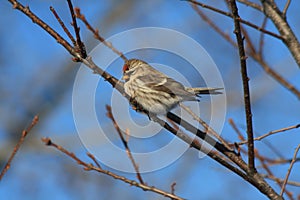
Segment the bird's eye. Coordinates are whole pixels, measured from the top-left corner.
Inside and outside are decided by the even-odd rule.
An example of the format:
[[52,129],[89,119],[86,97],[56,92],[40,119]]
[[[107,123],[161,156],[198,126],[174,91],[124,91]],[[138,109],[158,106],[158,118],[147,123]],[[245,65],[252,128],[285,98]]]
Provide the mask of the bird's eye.
[[129,69],[128,65],[125,64],[123,67],[123,73]]

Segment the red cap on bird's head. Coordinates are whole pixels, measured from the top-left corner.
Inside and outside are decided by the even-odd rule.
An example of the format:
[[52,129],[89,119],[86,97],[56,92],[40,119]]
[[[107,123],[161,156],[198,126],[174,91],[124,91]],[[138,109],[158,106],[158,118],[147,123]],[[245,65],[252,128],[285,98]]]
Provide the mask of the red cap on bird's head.
[[123,69],[123,73],[129,69],[127,64],[124,64]]

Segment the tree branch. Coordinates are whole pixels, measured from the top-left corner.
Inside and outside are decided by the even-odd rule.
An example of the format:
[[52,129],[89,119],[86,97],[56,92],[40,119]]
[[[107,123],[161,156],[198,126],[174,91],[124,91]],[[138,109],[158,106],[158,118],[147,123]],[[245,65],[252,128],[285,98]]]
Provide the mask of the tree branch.
[[296,160],[298,152],[300,148],[300,143],[295,150],[294,155],[289,167],[285,178],[281,189],[280,195],[282,196],[285,190],[286,185],[288,181],[289,176],[291,172],[293,166]]
[[23,143],[27,135],[38,122],[39,119],[37,114],[33,119],[30,125],[24,130],[23,130],[20,138],[18,142],[14,148],[13,151],[10,156],[7,162],[1,172],[0,177],[0,181],[1,181],[5,173],[7,172],[11,165],[11,163],[16,154]]
[[274,1],[266,0],[261,0],[263,7],[264,14],[270,19],[271,19],[282,37],[282,40],[287,47],[288,48],[299,67],[300,67],[300,45],[298,40],[291,28],[286,20],[285,15],[281,13]]
[[[263,58],[261,52],[261,48],[257,51],[259,52],[247,51],[248,55],[252,57],[256,62],[260,64],[264,71],[276,81],[291,92],[292,93],[299,99],[300,99],[300,91],[294,86],[290,83],[281,75],[269,66]],[[227,41],[233,46],[237,48],[237,44],[234,42],[232,40],[228,35],[228,34],[224,32],[214,23],[196,6],[196,4],[191,5],[194,9],[202,19],[206,22],[218,33]],[[262,29],[264,26],[263,24]]]
[[[276,130],[271,131],[265,134],[258,137],[254,138],[254,141],[259,141],[265,138],[274,134],[287,131],[292,129],[296,129],[300,127],[300,124],[296,124],[298,125],[295,125],[283,128]],[[240,144],[246,144],[247,142],[248,141],[243,141],[236,144],[242,145]]]
[[144,184],[144,182],[141,175],[139,171],[139,168],[137,164],[134,159],[130,149],[128,143],[125,139],[119,126],[115,120],[115,119],[112,113],[111,108],[110,106],[106,105],[108,119],[109,117],[113,123],[114,126],[122,142],[124,147],[125,147],[126,151],[127,154],[136,172],[137,177],[141,184]]
[[[216,141],[208,135],[190,124],[173,113],[169,112],[167,115],[167,118],[172,120],[176,123],[185,128],[199,137],[192,140],[188,135],[181,132],[182,131],[177,131],[164,121],[155,116],[150,117],[158,123],[163,127],[180,138],[185,141],[190,142],[189,144],[199,150],[202,150],[206,153],[212,158],[244,179],[253,185],[264,194],[273,199],[282,199],[270,186],[258,173],[248,173],[248,167],[246,163],[242,160],[238,153],[229,150],[222,144]],[[31,12],[28,7],[22,6],[18,1],[14,0],[7,0],[15,6],[13,7],[20,10],[37,24],[44,29],[63,46],[64,46],[69,53],[80,61],[88,67],[94,71],[92,72],[99,74],[128,99],[129,99],[128,95],[124,92],[123,83],[118,81],[119,80],[114,77],[100,68],[93,62],[91,57],[84,58],[71,46],[59,35],[51,28]],[[206,142],[214,147],[218,152],[213,151],[209,151],[202,147],[201,143],[200,138]],[[128,183],[146,190],[151,190],[152,187],[146,186],[130,180],[124,180]],[[234,166],[222,157],[218,155],[219,152],[223,154],[227,157],[236,165],[241,169]],[[87,169],[90,170],[100,171],[103,169],[99,168],[95,169],[94,166],[89,165]],[[81,161],[76,157],[72,156],[73,154],[69,152],[69,156],[70,156],[75,160],[82,165]],[[100,173],[111,175],[111,172],[107,171],[103,171]],[[52,142],[47,139],[44,140],[48,144]],[[124,177],[115,177],[120,180],[124,179]]]
[[[282,39],[282,36],[279,35],[270,31],[263,29],[263,28],[256,25],[248,21],[244,20],[240,18],[237,19],[237,20],[242,23],[257,30],[274,37],[278,39]],[[194,0],[184,0],[182,1],[187,1],[200,6],[207,9],[211,10],[215,12],[231,18],[235,17],[230,13],[224,11],[213,7],[205,4],[203,3],[198,2]]]
[[151,191],[153,192],[169,198],[173,200],[174,199],[178,200],[182,200],[184,199],[168,192],[159,189],[153,186],[149,186],[141,183],[139,183],[133,180],[127,179],[126,177],[118,175],[110,171],[102,169],[102,168],[94,166],[93,164],[87,163],[78,158],[74,153],[70,152],[61,146],[56,144],[52,142],[50,138],[42,138],[42,142],[43,141],[45,145],[54,147],[55,148],[74,160],[75,160],[78,165],[82,165],[84,168],[84,170],[91,171],[96,171],[100,173],[105,174],[116,179],[126,183],[130,185],[130,186],[134,186],[142,189],[146,191]]
[[234,21],[235,27],[234,33],[236,34],[238,46],[240,61],[241,68],[241,72],[243,84],[244,96],[245,109],[246,119],[247,128],[248,150],[248,162],[249,168],[251,173],[255,172],[255,163],[254,158],[255,160],[254,151],[253,133],[252,120],[251,106],[250,97],[249,85],[248,83],[249,79],[247,73],[246,57],[244,47],[241,31],[238,11],[235,0],[230,0],[230,6],[231,8]]

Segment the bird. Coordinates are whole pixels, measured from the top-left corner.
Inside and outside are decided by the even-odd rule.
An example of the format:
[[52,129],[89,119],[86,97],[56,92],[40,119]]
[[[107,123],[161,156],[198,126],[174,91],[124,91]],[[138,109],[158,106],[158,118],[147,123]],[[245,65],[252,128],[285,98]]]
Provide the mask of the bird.
[[[141,107],[141,110],[146,111],[149,117],[149,113],[157,115],[162,115],[167,113],[171,110],[177,106],[182,102],[189,101],[200,101],[199,97],[203,94],[221,94],[220,90],[224,88],[219,88],[199,87],[195,88],[191,87],[185,87],[184,85],[154,68],[146,62],[142,60],[138,59],[129,59],[124,62],[123,68],[123,75],[121,79],[125,81],[124,86],[125,93],[130,96],[131,101],[135,102]],[[140,109],[136,109],[137,111]]]

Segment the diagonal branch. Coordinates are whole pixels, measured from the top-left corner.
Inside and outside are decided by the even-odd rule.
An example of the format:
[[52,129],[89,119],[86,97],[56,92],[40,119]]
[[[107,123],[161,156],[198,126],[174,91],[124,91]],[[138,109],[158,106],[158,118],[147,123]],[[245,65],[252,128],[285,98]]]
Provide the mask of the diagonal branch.
[[[273,173],[269,167],[266,163],[266,158],[261,155],[260,154],[256,148],[254,151],[257,158],[261,163],[262,164],[262,168],[268,173],[268,176],[270,176],[274,177]],[[232,127],[237,134],[240,140],[245,140],[244,137],[232,119],[230,119],[229,122]],[[283,199],[280,195],[276,194],[277,195],[269,199]],[[281,187],[281,181],[280,183],[279,179],[274,179],[277,184]],[[292,199],[292,196],[290,192],[286,191],[285,191],[288,196]],[[258,173],[257,172],[253,173],[258,175]],[[249,174],[249,176],[252,176],[252,174]],[[260,174],[259,176],[261,176]]]
[[249,6],[257,10],[262,11],[263,11],[262,5],[261,7],[259,4],[258,4],[251,2],[247,0],[236,0],[239,2],[246,5],[247,6]]
[[[299,99],[300,99],[300,91],[277,72],[269,66],[263,58],[262,55],[260,48],[257,53],[252,51],[247,51],[247,52],[256,62],[260,64],[260,65],[269,76],[270,76],[280,84],[291,92]],[[194,9],[202,19],[206,22],[218,33],[227,41],[233,46],[237,48],[237,44],[234,42],[232,40],[228,35],[228,34],[224,32],[211,20],[194,4],[192,6]],[[263,25],[262,28],[264,27]]]
[[82,15],[79,8],[75,8],[76,17],[80,19],[86,26],[88,30],[89,30],[93,33],[95,38],[101,42],[115,53],[121,57],[125,62],[127,59],[123,53],[119,51],[115,48],[113,46],[110,42],[108,42],[99,34],[99,30],[93,28],[87,20],[83,14]]
[[153,186],[149,186],[141,183],[139,183],[133,180],[127,179],[126,177],[118,175],[112,172],[93,165],[94,164],[87,163],[78,158],[74,153],[70,152],[61,146],[56,144],[57,143],[52,142],[50,138],[42,138],[42,142],[43,141],[45,145],[54,147],[55,148],[63,153],[72,159],[76,161],[78,165],[84,166],[84,170],[91,171],[96,171],[100,173],[105,174],[116,179],[126,183],[130,185],[130,186],[134,186],[142,189],[145,191],[151,191],[153,192],[169,198],[178,200],[182,200],[184,199],[168,192],[159,189]]
[[[172,120],[176,123],[185,128],[191,132],[195,134],[202,139],[207,143],[213,143],[217,153],[215,151],[211,151],[205,152],[212,158],[216,161],[241,177],[257,188],[260,191],[267,196],[272,199],[282,199],[264,179],[257,173],[248,173],[248,167],[246,163],[242,160],[238,153],[229,150],[222,144],[216,141],[208,135],[200,130],[199,130],[186,121],[182,119],[173,113],[167,113],[167,118]],[[7,0],[10,2],[19,10],[29,17],[33,22],[38,24],[42,28],[46,31],[55,39],[66,48],[69,53],[95,72],[100,75],[112,85],[116,89],[129,100],[128,95],[124,92],[123,83],[118,81],[115,77],[104,71],[100,68],[93,62],[91,57],[84,58],[71,46],[59,35],[50,27],[41,20],[26,7],[22,6],[17,0]],[[160,119],[155,115],[151,117],[151,118],[158,123],[163,127],[184,141],[190,141],[188,134],[178,134],[175,129],[168,125],[165,121]],[[144,189],[149,190],[153,187],[146,186],[136,182],[127,179],[125,182]],[[202,150],[201,145],[202,142],[197,137],[196,140],[192,140],[190,144],[198,150]],[[222,153],[232,161],[232,162],[240,168],[234,166],[222,157],[217,154]],[[70,153],[70,156],[81,164],[79,160],[74,155]],[[112,174],[109,170],[100,172],[108,175]],[[89,170],[101,171],[103,169],[86,168]],[[44,139],[47,144],[52,142],[48,139]],[[118,176],[116,179],[123,180],[123,177]]]
[[26,129],[22,131],[22,134],[18,142],[14,148],[12,153],[11,154],[7,162],[1,172],[0,177],[0,182],[1,180],[6,172],[7,172],[10,167],[12,161],[19,149],[23,142],[24,142],[25,138],[27,135],[31,130],[38,122],[39,119],[37,114],[33,119],[30,125]]
[[300,144],[299,144],[296,149],[294,153],[294,155],[289,167],[285,178],[281,189],[280,195],[282,196],[285,190],[286,185],[288,181],[289,176],[291,172],[293,166],[296,161],[297,155],[300,148]]
[[[240,18],[237,19],[237,20],[242,23],[257,30],[274,37],[278,39],[283,39],[282,36],[279,35],[270,31],[266,30],[265,29],[254,24],[248,21],[244,20]],[[184,0],[182,1],[187,1],[200,6],[207,9],[211,10],[215,12],[231,18],[234,18],[234,16],[230,13],[205,4],[203,3],[198,2],[194,0]]]
[[210,134],[219,140],[226,148],[232,151],[233,151],[231,147],[229,146],[228,142],[223,139],[218,133],[203,120],[198,116],[188,107],[181,103],[180,102],[180,106],[188,113],[198,122],[208,131],[206,132]]
[[111,120],[112,121],[115,128],[118,133],[119,136],[126,150],[126,152],[136,172],[137,177],[141,184],[144,184],[144,182],[141,175],[139,171],[139,168],[137,164],[134,159],[130,149],[128,143],[125,139],[119,126],[115,120],[115,119],[112,113],[111,108],[110,106],[106,105],[107,113],[107,115]]
[[23,6],[22,4],[15,0],[8,0],[13,6],[13,8],[19,10],[32,20],[32,22],[36,24],[44,30],[50,35],[60,44],[72,55],[75,57],[81,58],[80,57],[80,56],[68,42],[53,29],[47,24],[32,12],[31,11],[29,7],[30,6]]
[[51,5],[50,8],[50,9],[53,14],[59,23],[61,27],[62,27],[64,31],[67,35],[71,41],[74,47],[76,44],[76,42],[74,38],[70,32],[67,28],[64,23],[59,16],[55,10]]

